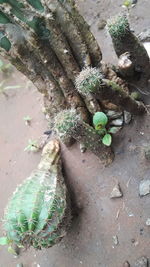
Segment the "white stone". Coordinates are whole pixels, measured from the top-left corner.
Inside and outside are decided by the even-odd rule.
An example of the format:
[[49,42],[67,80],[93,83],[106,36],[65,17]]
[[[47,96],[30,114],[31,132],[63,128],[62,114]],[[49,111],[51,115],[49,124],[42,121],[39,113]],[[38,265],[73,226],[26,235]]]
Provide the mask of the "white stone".
[[120,188],[119,184],[117,184],[113,189],[111,193],[110,198],[119,198],[123,196],[123,194]]
[[150,193],[150,180],[142,180],[140,183],[139,188],[139,192],[140,196],[144,196]]

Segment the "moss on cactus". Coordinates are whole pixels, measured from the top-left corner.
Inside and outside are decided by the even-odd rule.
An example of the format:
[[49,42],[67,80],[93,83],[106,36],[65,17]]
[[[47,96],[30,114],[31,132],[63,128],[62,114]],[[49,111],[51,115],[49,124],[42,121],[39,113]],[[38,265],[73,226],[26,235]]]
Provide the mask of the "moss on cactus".
[[76,78],[75,85],[76,83],[76,89],[83,95],[87,95],[87,94],[95,92],[98,89],[99,85],[100,84],[103,77],[99,70],[96,68],[87,67],[82,70]]
[[60,150],[59,141],[53,140],[48,143],[43,150],[41,161],[37,168],[24,182],[24,183],[17,188],[7,206],[4,218],[4,228],[6,232],[8,243],[26,247],[32,246],[38,249],[45,247],[50,247],[58,242],[66,234],[66,230],[70,222],[71,216],[68,194],[64,181],[61,170]]

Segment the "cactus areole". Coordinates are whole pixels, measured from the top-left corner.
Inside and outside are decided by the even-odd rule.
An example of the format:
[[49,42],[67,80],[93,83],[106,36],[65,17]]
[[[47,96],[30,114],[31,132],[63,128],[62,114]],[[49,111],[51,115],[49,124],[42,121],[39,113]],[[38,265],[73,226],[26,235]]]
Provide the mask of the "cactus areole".
[[46,248],[50,247],[59,242],[66,233],[66,230],[70,222],[71,216],[68,194],[67,190],[61,170],[60,148],[58,140],[52,140],[44,148],[42,154],[42,158],[38,167],[24,182],[24,183],[17,188],[7,206],[4,217],[4,228],[7,236],[0,239],[0,243],[12,245],[15,244],[19,247],[28,247],[32,246],[37,249]]

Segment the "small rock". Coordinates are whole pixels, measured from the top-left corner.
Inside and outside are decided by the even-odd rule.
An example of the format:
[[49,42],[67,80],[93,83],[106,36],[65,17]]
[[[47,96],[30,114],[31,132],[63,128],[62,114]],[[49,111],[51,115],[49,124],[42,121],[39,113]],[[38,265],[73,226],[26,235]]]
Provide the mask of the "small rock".
[[131,122],[132,116],[130,112],[124,111],[124,122],[125,124],[129,124]]
[[103,19],[97,23],[99,24],[97,25],[99,30],[100,30],[104,29],[107,23],[106,20]]
[[131,0],[131,4],[136,4],[137,2],[137,0]]
[[150,42],[144,42],[143,44],[150,58]]
[[118,237],[117,235],[116,235],[112,237],[113,243],[114,245],[118,245],[119,244]]
[[107,115],[109,119],[115,119],[121,116],[122,114],[122,112],[111,110],[107,111],[106,110],[106,115]]
[[112,120],[111,123],[112,126],[122,126],[123,124],[123,116],[118,119]]
[[150,193],[150,180],[143,180],[140,182],[139,189],[139,194],[140,196],[144,196]]
[[143,256],[144,257],[139,258],[134,264],[134,267],[148,267],[148,259],[147,258]]
[[137,241],[134,243],[135,247],[139,245],[139,242]]
[[85,153],[86,149],[85,145],[81,143],[80,145],[80,149],[81,153]]
[[121,130],[122,128],[123,127],[119,127],[113,126],[115,127],[111,127],[109,130],[109,133],[114,134],[115,134]]
[[146,225],[149,226],[150,226],[150,219],[149,217],[146,221]]
[[130,267],[130,265],[128,261],[126,261],[125,263],[124,261],[123,267]]
[[150,160],[150,146],[147,146],[144,150],[144,152],[146,160]]
[[46,119],[47,120],[49,121],[50,119],[50,117],[47,113],[45,117]]
[[119,185],[118,183],[113,189],[111,193],[110,198],[119,198],[123,196],[123,194]]
[[23,265],[24,264],[20,263],[15,266],[17,267],[23,267]]

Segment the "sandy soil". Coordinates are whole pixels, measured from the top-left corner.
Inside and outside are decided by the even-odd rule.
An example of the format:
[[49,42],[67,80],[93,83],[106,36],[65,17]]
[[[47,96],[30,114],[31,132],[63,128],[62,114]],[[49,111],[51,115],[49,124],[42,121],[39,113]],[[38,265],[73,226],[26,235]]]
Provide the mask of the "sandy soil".
[[[25,252],[17,258],[12,257],[5,248],[0,248],[0,267],[15,267],[17,263],[23,263],[25,267],[99,267],[121,267],[127,259],[132,266],[137,258],[144,255],[150,258],[150,231],[145,223],[147,218],[150,218],[150,200],[149,195],[142,198],[139,197],[138,189],[140,180],[149,178],[149,164],[144,158],[143,149],[150,141],[150,117],[148,115],[143,118],[134,118],[131,124],[127,126],[116,136],[113,144],[116,156],[114,163],[109,167],[105,169],[101,166],[97,158],[93,155],[89,153],[81,154],[77,144],[69,149],[62,147],[63,162],[67,181],[69,184],[73,195],[80,210],[78,217],[74,219],[72,226],[68,234],[60,244],[50,249],[38,252],[32,249]],[[36,166],[40,158],[40,153],[28,153],[24,151],[29,139],[37,139],[42,135],[46,128],[47,123],[41,111],[42,107],[42,99],[34,87],[29,84],[25,77],[15,71],[10,77],[6,84],[12,85],[16,84],[21,85],[20,89],[8,91],[9,96],[7,99],[4,95],[0,95],[0,145],[1,149],[0,158],[0,176],[1,182],[0,193],[1,197],[0,206],[0,215],[2,218],[4,208],[17,185],[23,181]],[[114,53],[110,39],[105,29],[98,31],[98,24],[102,19],[107,20],[112,15],[125,11],[122,7],[122,0],[118,0],[114,1],[110,0],[101,1],[87,0],[83,1],[79,0],[78,2],[81,12],[85,17],[91,26],[93,32],[100,43],[103,54],[103,59],[108,62],[116,63],[116,57]],[[150,4],[149,0],[139,1],[135,7],[131,9],[130,14],[131,25],[137,33],[149,27],[149,16]],[[111,200],[110,195],[112,189],[118,181],[123,192],[123,198]],[[29,114],[32,118],[31,126],[26,126],[22,118]],[[119,245],[114,245],[112,238],[116,235],[118,236]],[[1,81],[4,79],[1,74]]]

